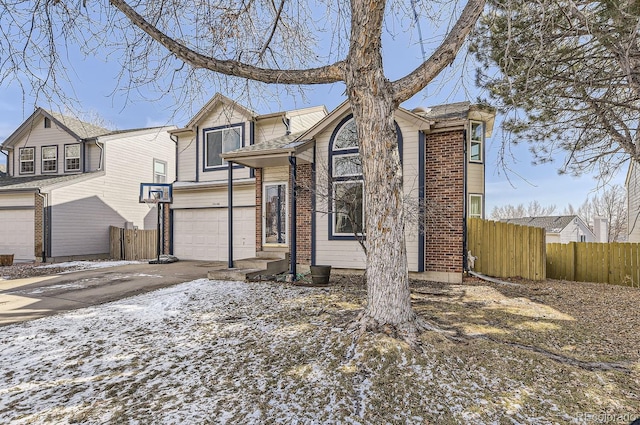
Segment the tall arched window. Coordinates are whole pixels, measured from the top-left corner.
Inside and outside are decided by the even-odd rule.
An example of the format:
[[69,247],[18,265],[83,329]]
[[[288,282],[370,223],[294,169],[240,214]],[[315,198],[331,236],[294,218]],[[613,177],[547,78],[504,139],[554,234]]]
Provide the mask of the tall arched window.
[[[336,240],[354,240],[365,235],[364,186],[361,159],[360,161],[357,129],[351,114],[340,122],[332,134],[329,145],[329,177],[331,190],[329,202],[332,214],[329,214],[329,238]],[[402,159],[402,135],[397,122],[395,126],[398,139],[398,146],[400,155]]]
[[360,161],[356,126],[352,117],[347,117],[337,128],[332,137],[330,145],[330,172],[332,192],[331,197],[331,236],[340,239],[346,238],[350,239],[364,234],[364,192],[361,161]]

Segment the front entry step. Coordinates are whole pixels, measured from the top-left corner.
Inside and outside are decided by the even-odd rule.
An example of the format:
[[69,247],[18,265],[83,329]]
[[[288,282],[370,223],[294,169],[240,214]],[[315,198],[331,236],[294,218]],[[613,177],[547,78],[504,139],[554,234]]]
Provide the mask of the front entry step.
[[289,262],[287,258],[260,258],[256,257],[234,261],[234,268],[231,269],[222,267],[218,269],[210,270],[207,277],[211,280],[228,280],[239,281],[250,280],[256,276],[261,275],[276,275],[287,271],[289,266]]

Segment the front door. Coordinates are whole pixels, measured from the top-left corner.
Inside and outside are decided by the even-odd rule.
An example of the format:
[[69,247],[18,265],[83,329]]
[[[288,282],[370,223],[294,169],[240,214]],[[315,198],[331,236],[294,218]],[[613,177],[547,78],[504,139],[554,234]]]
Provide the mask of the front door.
[[264,244],[269,245],[283,245],[287,243],[287,224],[286,183],[267,183],[264,185],[263,206],[263,212]]

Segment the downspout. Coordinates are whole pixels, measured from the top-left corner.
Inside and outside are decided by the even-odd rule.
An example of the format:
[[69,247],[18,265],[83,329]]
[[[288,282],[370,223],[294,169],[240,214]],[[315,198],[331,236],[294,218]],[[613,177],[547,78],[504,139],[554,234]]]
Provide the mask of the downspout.
[[47,204],[48,199],[46,195],[42,193],[38,187],[36,195],[40,196],[43,202],[42,211],[42,233],[41,237],[42,241],[42,250],[41,254],[42,262],[46,264],[47,258],[47,250],[49,243],[49,238],[47,238],[47,230],[49,226],[49,218],[47,215]]
[[98,168],[98,171],[102,171],[103,166],[104,152],[104,147],[99,143],[97,139],[94,142],[96,146],[100,149],[100,156]]
[[233,163],[230,161],[228,161],[228,268],[230,269],[234,268],[233,261]]
[[178,140],[179,140],[178,136],[176,136],[172,134],[170,134],[170,139],[174,142],[175,146],[175,173],[174,182],[178,180]]
[[0,149],[0,153],[4,154],[6,158],[5,165],[6,163],[6,174],[9,175],[9,167],[8,152],[3,151],[5,150]]
[[289,156],[289,162],[291,170],[292,181],[291,188],[291,209],[290,213],[291,217],[290,221],[291,223],[291,234],[290,238],[291,242],[290,265],[290,269],[291,281],[295,281],[297,273],[296,267],[297,259],[297,233],[296,202],[297,170],[297,162],[295,156]]
[[468,163],[467,158],[467,131],[466,127],[463,131],[463,197],[463,224],[462,222],[463,237],[462,258],[463,272],[469,271],[467,261],[467,206],[468,198],[467,189],[468,191],[467,184]]

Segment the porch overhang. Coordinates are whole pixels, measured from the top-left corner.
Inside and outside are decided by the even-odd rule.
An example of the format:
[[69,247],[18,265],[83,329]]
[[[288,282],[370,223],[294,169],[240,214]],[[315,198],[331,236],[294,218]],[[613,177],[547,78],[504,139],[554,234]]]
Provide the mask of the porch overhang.
[[223,153],[220,155],[223,160],[234,163],[253,168],[260,168],[284,166],[289,166],[289,157],[296,157],[298,162],[307,163],[313,163],[313,150],[315,143],[314,139],[297,140],[298,135],[291,134],[276,139],[249,146],[232,151]]

